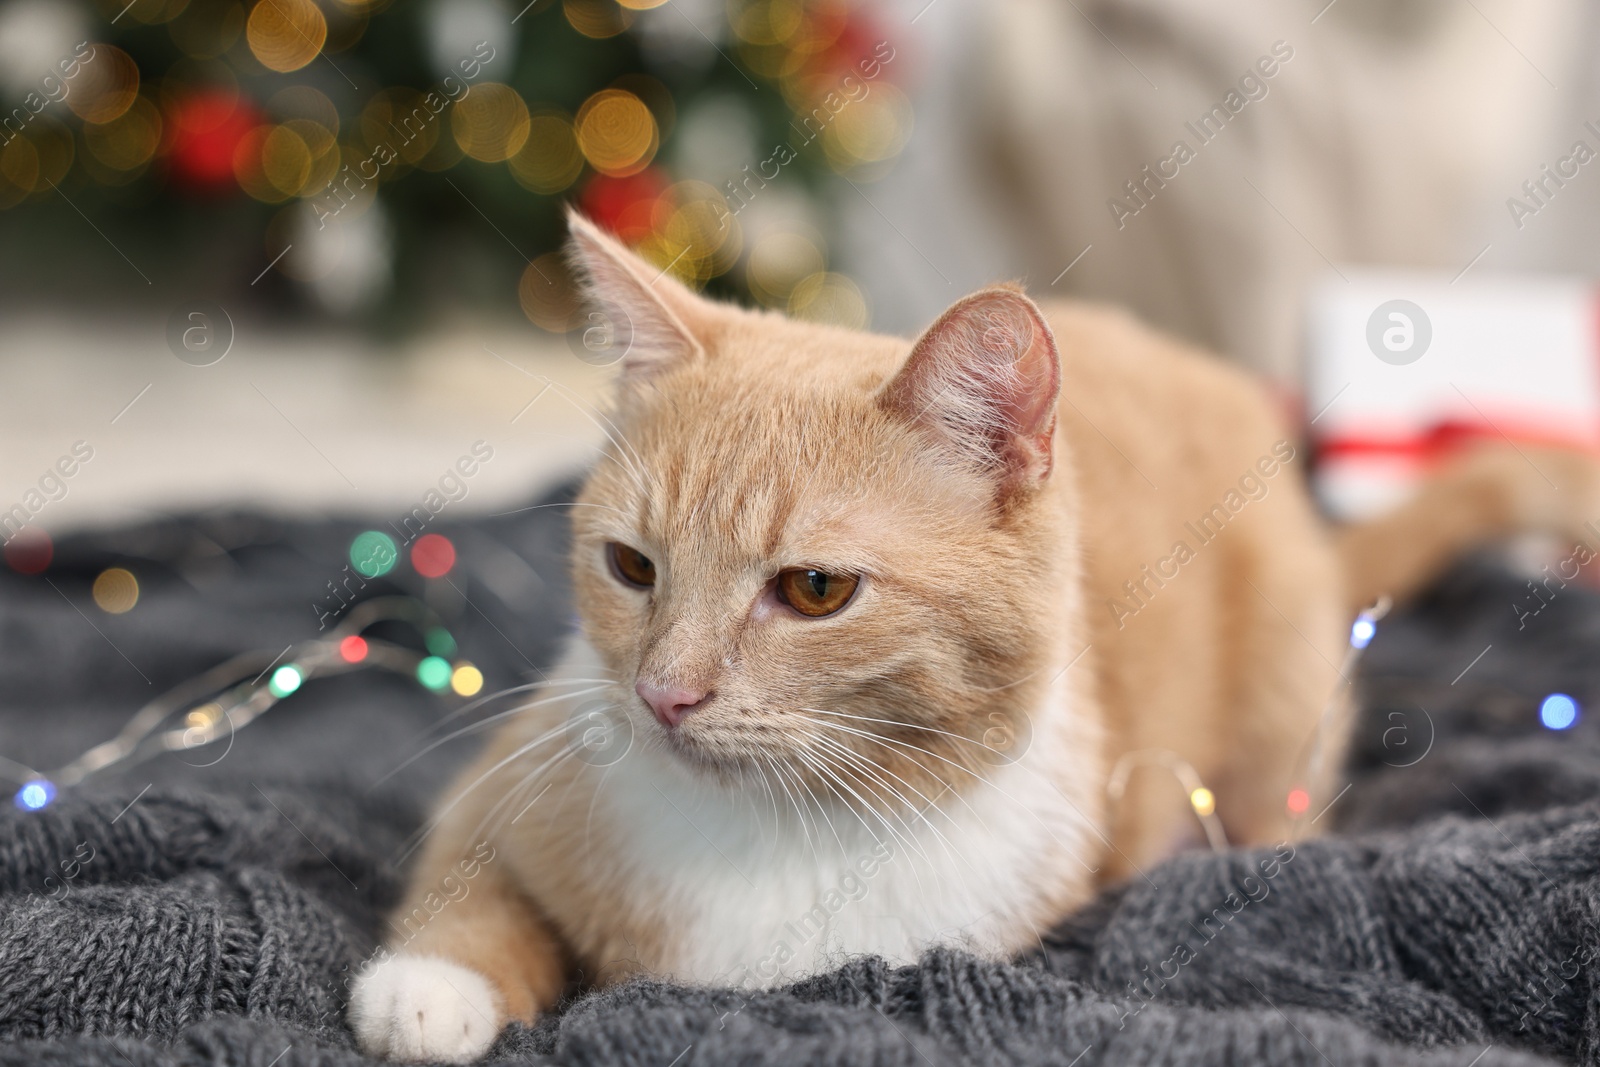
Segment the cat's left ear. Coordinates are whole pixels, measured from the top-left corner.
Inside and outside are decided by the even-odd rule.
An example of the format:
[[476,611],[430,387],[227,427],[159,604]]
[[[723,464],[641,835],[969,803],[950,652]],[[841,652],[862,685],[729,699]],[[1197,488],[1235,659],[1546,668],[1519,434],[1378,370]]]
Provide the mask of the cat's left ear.
[[709,304],[664,271],[655,268],[575,210],[568,209],[570,239],[568,254],[598,315],[585,333],[585,345],[609,346],[621,362],[624,380],[645,380],[679,362],[704,355],[696,332]]
[[959,460],[998,477],[1004,487],[1032,488],[1047,479],[1053,464],[1053,439],[1060,386],[1060,361],[1053,334],[1037,306],[1017,288],[1002,285],[977,292],[954,304],[920,337],[902,370],[884,387],[879,399],[885,408],[925,429]]

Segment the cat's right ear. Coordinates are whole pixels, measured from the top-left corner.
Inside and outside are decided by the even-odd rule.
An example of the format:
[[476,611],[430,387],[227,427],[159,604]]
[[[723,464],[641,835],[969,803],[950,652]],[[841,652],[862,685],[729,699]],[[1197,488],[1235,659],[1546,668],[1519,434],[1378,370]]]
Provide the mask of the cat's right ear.
[[1048,479],[1053,463],[1053,440],[1060,387],[1060,361],[1053,335],[1039,308],[1018,288],[998,285],[970,295],[949,308],[917,341],[906,363],[881,391],[880,402],[886,409],[925,429],[947,453],[968,465],[997,476],[1003,488],[1034,488]]
[[583,339],[584,346],[598,354],[610,352],[621,363],[624,380],[643,381],[681,361],[703,355],[703,348],[693,332],[704,301],[667,273],[652,266],[571,207],[567,213],[570,236],[568,255],[591,307]]

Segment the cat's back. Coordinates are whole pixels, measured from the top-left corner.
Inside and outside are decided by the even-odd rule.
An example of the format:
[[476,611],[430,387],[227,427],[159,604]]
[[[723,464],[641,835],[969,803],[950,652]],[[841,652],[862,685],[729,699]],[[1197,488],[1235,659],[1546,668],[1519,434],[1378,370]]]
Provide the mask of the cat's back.
[[[1181,540],[1203,555],[1226,556],[1245,549],[1271,526],[1304,529],[1311,515],[1290,433],[1264,388],[1250,376],[1210,354],[1156,331],[1121,310],[1090,304],[1059,301],[1043,308],[1056,336],[1063,364],[1059,430],[1074,462],[1090,595],[1117,596],[1125,580],[1138,580],[1143,566],[1168,555]],[[1204,554],[1194,524],[1220,504],[1239,533],[1207,542]],[[1239,537],[1247,529],[1258,537]]]
[[[1079,424],[1075,436],[1097,431],[1133,460],[1136,455],[1155,466],[1193,472],[1195,467],[1255,448],[1267,434],[1267,445],[1283,436],[1283,425],[1266,392],[1255,379],[1211,354],[1155,330],[1118,308],[1087,303],[1060,301],[1041,305],[1057,339],[1063,366],[1062,421]],[[1124,463],[1123,472],[1139,477]]]

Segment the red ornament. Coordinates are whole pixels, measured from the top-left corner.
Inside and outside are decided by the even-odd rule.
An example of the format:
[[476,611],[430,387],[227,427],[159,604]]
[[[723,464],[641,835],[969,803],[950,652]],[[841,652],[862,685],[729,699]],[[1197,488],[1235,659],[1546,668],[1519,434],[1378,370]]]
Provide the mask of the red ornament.
[[453,568],[456,558],[456,551],[452,543],[444,536],[437,534],[428,534],[419,538],[411,549],[411,561],[418,574],[428,578],[437,578],[445,575]]
[[30,525],[20,529],[4,546],[4,557],[8,565],[19,574],[32,575],[41,573],[47,569],[53,557],[53,543],[48,534],[40,528]]
[[172,133],[169,154],[173,171],[178,178],[195,186],[215,189],[232,184],[234,180],[234,155],[241,140],[264,119],[249,101],[230,92],[211,90],[189,95],[179,100],[170,110],[169,123]]

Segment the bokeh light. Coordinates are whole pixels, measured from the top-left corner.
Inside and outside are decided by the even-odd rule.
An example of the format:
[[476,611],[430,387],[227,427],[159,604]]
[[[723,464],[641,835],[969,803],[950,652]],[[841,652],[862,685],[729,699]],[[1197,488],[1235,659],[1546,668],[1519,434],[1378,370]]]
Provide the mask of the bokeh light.
[[150,162],[161,142],[163,123],[159,109],[148,98],[140,97],[120,116],[106,123],[86,123],[83,129],[84,144],[90,156],[114,172],[124,172],[129,179]]
[[139,599],[140,592],[138,580],[130,571],[119,567],[114,567],[101,572],[96,578],[92,586],[92,597],[97,606],[108,614],[118,615],[127,613],[135,607]]
[[798,0],[755,0],[733,6],[730,13],[733,32],[740,40],[757,45],[780,45],[794,35],[802,26],[806,6]]
[[1570,728],[1578,721],[1580,710],[1577,701],[1569,695],[1554,692],[1543,699],[1540,706],[1539,713],[1541,723],[1549,729],[1558,731]]
[[442,691],[449,686],[453,672],[450,663],[445,659],[439,656],[430,655],[422,659],[417,665],[416,676],[420,684],[433,691]]
[[277,92],[268,100],[267,107],[270,112],[287,122],[298,119],[313,122],[327,131],[331,137],[336,137],[340,129],[340,118],[338,109],[324,93],[312,86],[300,84],[287,87]]
[[234,159],[241,143],[258,125],[259,115],[252,106],[232,91],[212,89],[193,93],[178,93],[168,107],[171,164],[177,177],[194,185],[215,187],[234,180]]
[[438,627],[429,629],[424,636],[424,643],[426,648],[432,655],[444,658],[450,658],[455,656],[457,652],[457,643],[448,630]]
[[342,162],[341,154],[335,131],[314,119],[294,118],[284,122],[282,127],[296,135],[305,146],[310,155],[310,166],[306,176],[296,191],[302,198],[321,195],[337,175]]
[[298,666],[291,664],[287,664],[274,669],[268,684],[268,690],[274,696],[280,699],[286,697],[299,689],[304,682],[304,674]]
[[298,194],[310,179],[313,157],[311,149],[297,131],[285,124],[267,128],[260,146],[260,173],[276,195],[270,199],[274,202]]
[[185,717],[185,728],[192,731],[208,731],[222,720],[223,714],[221,706],[215,702],[211,702],[196,708],[188,712]]
[[456,666],[452,672],[450,685],[453,691],[460,696],[469,697],[476,695],[482,689],[484,682],[483,675],[479,669],[470,663],[463,663]]
[[659,140],[664,141],[669,138],[676,123],[677,105],[672,90],[657,77],[637,71],[630,71],[619,76],[611,83],[610,88],[627,92],[639,98],[647,107],[656,121]]
[[11,207],[32,193],[47,193],[64,179],[71,168],[75,157],[75,139],[67,127],[46,114],[33,119],[20,136],[13,136],[9,143],[0,148],[0,207]]
[[404,164],[419,165],[439,142],[440,121],[424,103],[424,95],[408,88],[396,88],[383,91],[375,95],[362,110],[358,123],[362,139],[367,149],[375,149],[380,145],[387,145]]
[[26,811],[38,811],[48,806],[56,797],[56,787],[46,779],[34,779],[24,784],[14,796],[14,802],[17,807]]
[[426,534],[419,538],[411,548],[411,561],[414,568],[422,577],[439,578],[449,573],[456,561],[456,550],[451,541],[442,534]]
[[794,318],[853,329],[865,328],[869,322],[868,310],[863,293],[853,280],[842,274],[831,272],[819,272],[806,277],[796,284],[788,299],[788,311]]
[[1360,615],[1352,625],[1350,643],[1352,647],[1359,650],[1367,647],[1375,635],[1377,627],[1375,621],[1366,615]]
[[365,659],[369,651],[369,645],[365,638],[359,635],[349,635],[340,640],[339,652],[342,659],[349,663],[358,663]]
[[577,113],[576,134],[580,150],[592,166],[603,174],[620,177],[638,173],[651,162],[659,146],[657,123],[650,110],[637,95],[622,89],[604,89],[588,98]]
[[564,258],[558,253],[551,252],[542,255],[531,261],[523,271],[518,286],[519,305],[530,321],[544,329],[558,333],[568,332],[580,322],[582,309],[580,294],[573,282]]
[[1296,787],[1288,793],[1286,804],[1287,809],[1290,814],[1296,816],[1302,815],[1308,810],[1310,802],[1310,795],[1305,789]]
[[96,43],[92,59],[82,65],[80,73],[64,100],[68,108],[86,123],[109,123],[127,111],[137,97],[140,84],[140,74],[137,64],[128,53],[112,45]]
[[516,181],[532,192],[549,195],[560,193],[572,185],[583,171],[584,160],[572,122],[563,112],[542,111],[530,115],[525,140],[519,151],[509,159],[508,166]]
[[1215,798],[1211,790],[1202,786],[1191,791],[1189,798],[1191,806],[1197,815],[1204,817],[1212,815],[1215,810]]
[[634,11],[611,0],[562,0],[563,14],[571,26],[582,35],[596,39],[605,39],[621,33],[631,26],[635,17]]
[[785,307],[796,286],[804,279],[822,272],[825,267],[825,258],[820,235],[794,230],[781,230],[766,234],[753,244],[745,269],[747,286],[757,301],[768,307]]
[[821,130],[821,143],[830,165],[840,172],[855,171],[867,165],[885,163],[896,158],[904,148],[913,130],[913,113],[909,98],[890,82],[876,82],[866,95],[846,103]]
[[357,535],[352,541],[349,552],[350,563],[358,573],[367,578],[377,578],[390,572],[398,562],[399,552],[394,539],[382,531],[368,530]]
[[501,83],[485,82],[476,86],[452,108],[450,115],[451,130],[458,145],[467,156],[483,162],[498,162],[506,160],[517,154],[529,137],[530,119],[528,108],[516,91]]
[[6,563],[15,572],[25,575],[35,575],[46,571],[53,557],[53,541],[44,530],[36,526],[29,525],[22,528],[5,543],[3,552]]
[[7,144],[0,148],[0,208],[10,208],[25,199],[39,183],[40,168],[38,151],[27,137],[15,137]]
[[313,0],[260,0],[250,11],[246,31],[250,49],[260,63],[270,70],[282,73],[292,72],[309,64],[321,50],[327,35],[327,23],[322,11]]
[[636,243],[656,230],[670,204],[663,202],[669,183],[658,168],[650,167],[636,174],[621,178],[600,174],[593,175],[585,184],[580,197],[581,208],[596,224],[629,243]]

